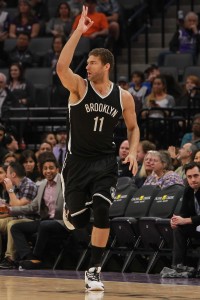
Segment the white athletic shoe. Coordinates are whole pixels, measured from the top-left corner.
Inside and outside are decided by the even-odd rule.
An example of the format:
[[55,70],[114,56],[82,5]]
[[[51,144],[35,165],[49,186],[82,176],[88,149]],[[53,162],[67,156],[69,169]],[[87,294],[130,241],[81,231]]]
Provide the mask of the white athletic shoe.
[[100,279],[100,275],[101,267],[93,267],[86,271],[85,274],[85,285],[86,291],[104,291],[104,286]]
[[103,300],[104,298],[104,291],[90,291],[86,293],[85,294],[85,300]]
[[63,210],[63,220],[66,227],[70,230],[74,230],[75,228],[72,223],[70,223],[69,219],[68,221],[68,216],[69,212],[67,209],[66,211],[64,207]]

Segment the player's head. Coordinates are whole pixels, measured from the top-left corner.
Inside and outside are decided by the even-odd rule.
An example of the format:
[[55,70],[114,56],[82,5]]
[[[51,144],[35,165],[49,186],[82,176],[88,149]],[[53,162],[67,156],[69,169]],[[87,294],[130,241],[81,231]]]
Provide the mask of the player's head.
[[110,71],[113,69],[114,65],[114,57],[112,53],[107,49],[103,48],[96,48],[94,49],[89,52],[89,56],[93,55],[94,56],[99,57],[99,58],[101,61],[103,65],[110,64]]

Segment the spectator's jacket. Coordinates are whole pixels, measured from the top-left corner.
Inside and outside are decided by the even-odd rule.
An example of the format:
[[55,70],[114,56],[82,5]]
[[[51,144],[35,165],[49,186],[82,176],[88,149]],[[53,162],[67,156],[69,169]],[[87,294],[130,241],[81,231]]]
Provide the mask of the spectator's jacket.
[[187,53],[189,53],[188,52],[193,54],[196,55],[199,53],[200,49],[200,35],[199,31],[198,34],[194,34],[193,31],[187,29],[181,28],[175,33],[171,40],[169,44],[170,51],[174,52]]
[[[10,212],[12,216],[17,216],[20,214],[31,215],[36,214],[40,215],[41,220],[42,219],[46,219],[48,215],[47,207],[44,204],[42,200],[43,200],[43,196],[47,182],[47,180],[46,179],[41,182],[41,183],[38,189],[38,192],[34,200],[30,203],[26,205],[22,206],[14,206],[10,208]],[[56,207],[54,219],[58,221],[60,224],[64,226],[64,224],[62,220],[63,208],[64,201],[62,193],[61,184],[60,174],[58,174],[57,183],[57,188]]]
[[[200,225],[200,215],[197,215],[197,214],[195,210],[194,191],[190,186],[186,187],[184,192],[182,206],[180,212],[180,216],[181,216],[185,218],[190,218],[191,216],[192,222],[193,224],[197,226]],[[197,200],[200,204],[200,188],[195,194]]]

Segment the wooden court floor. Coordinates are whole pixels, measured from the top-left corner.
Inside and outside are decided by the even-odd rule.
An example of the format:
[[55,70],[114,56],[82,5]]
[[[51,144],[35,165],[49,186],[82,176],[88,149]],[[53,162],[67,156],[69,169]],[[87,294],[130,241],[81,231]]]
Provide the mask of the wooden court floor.
[[[98,292],[88,293],[84,293],[84,286],[83,273],[74,272],[74,276],[72,272],[66,276],[68,278],[57,278],[61,276],[55,272],[52,274],[52,278],[48,273],[48,278],[44,276],[35,276],[34,272],[26,274],[21,272],[16,277],[16,273],[8,272],[0,271],[0,300],[67,300],[115,300],[130,299],[139,300],[143,299],[154,300],[167,300],[165,299],[179,300],[200,299],[200,288],[199,283],[200,279],[160,279],[152,275],[144,275],[141,279],[135,274],[133,275],[131,281],[131,273],[128,277],[128,281],[122,277],[120,281],[120,275],[118,276],[117,281],[113,281],[113,273],[111,274],[112,280],[107,280],[109,278],[109,274],[105,276],[106,280],[103,281],[105,285],[105,293]],[[138,282],[140,281],[147,281],[145,282]]]

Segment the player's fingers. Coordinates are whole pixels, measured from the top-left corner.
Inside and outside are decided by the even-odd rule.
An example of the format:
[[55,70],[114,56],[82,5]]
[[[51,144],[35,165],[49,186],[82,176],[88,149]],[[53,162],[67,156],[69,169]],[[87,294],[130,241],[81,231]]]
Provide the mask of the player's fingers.
[[132,167],[132,174],[135,176],[138,170],[138,168],[137,163],[134,163]]

